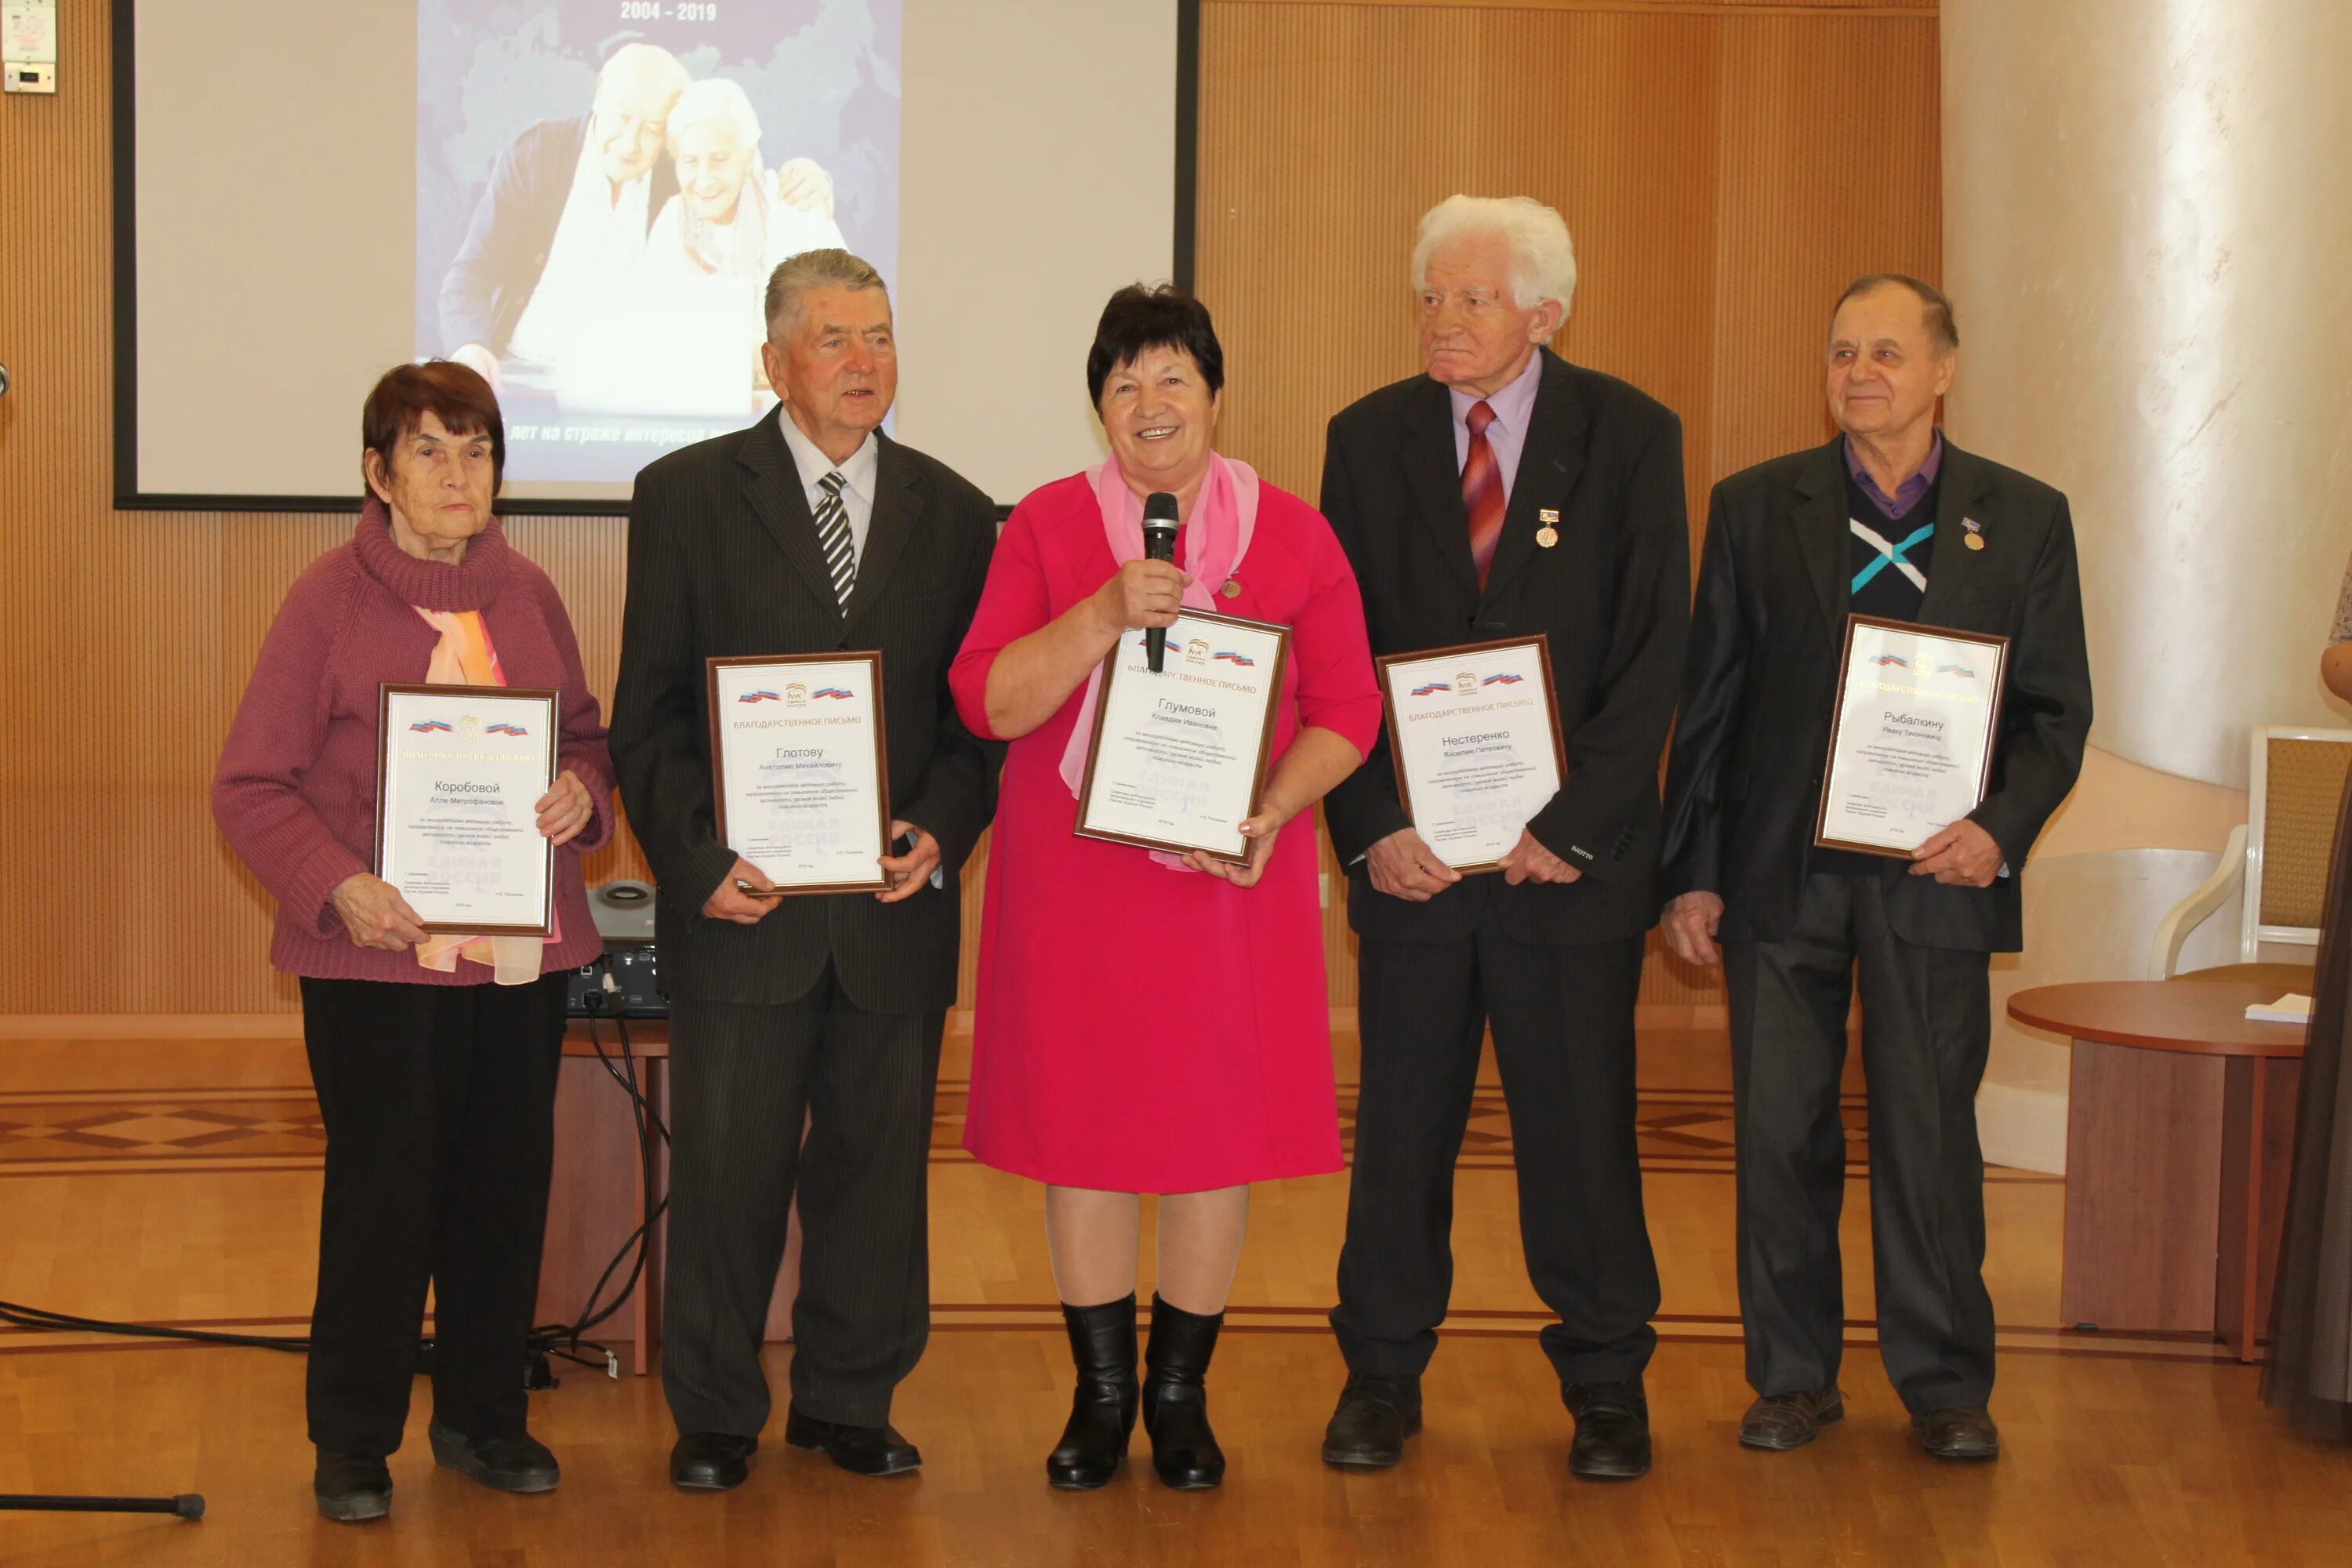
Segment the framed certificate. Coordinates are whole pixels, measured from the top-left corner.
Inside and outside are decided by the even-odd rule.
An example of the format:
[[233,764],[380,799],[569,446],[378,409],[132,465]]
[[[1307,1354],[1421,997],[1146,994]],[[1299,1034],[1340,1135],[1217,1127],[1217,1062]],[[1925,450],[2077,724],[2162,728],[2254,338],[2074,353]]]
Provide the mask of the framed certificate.
[[716,826],[720,840],[788,894],[880,890],[887,882],[878,861],[889,847],[889,803],[880,652],[714,658],[706,661]]
[[1853,615],[1848,620],[1814,842],[1819,847],[1905,858],[1942,828],[1965,816],[1981,802],[1989,784],[2003,692],[2009,638]]
[[545,936],[551,931],[552,848],[537,828],[537,803],[551,787],[556,772],[558,693],[552,689],[384,683],[379,688],[379,752],[375,872],[405,898],[427,931]]
[[1076,835],[1181,854],[1199,851],[1231,863],[1246,863],[1248,845],[1238,826],[1259,809],[1290,634],[1286,626],[1188,609],[1167,629],[1163,669],[1155,676],[1149,668],[1143,631],[1129,630],[1105,659],[1075,827]]
[[1465,874],[1496,870],[1532,817],[1556,795],[1567,773],[1546,635],[1474,644],[1377,659],[1400,799],[1419,835],[1448,866]]

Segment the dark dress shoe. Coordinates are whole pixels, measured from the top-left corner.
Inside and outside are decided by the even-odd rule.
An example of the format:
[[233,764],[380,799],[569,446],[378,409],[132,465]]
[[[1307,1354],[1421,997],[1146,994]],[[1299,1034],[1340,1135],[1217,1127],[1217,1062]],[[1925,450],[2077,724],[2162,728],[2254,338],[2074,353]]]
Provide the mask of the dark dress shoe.
[[1935,1458],[1949,1460],[1980,1462],[1997,1458],[2000,1445],[1998,1429],[1988,1410],[1979,1407],[1949,1407],[1914,1416],[1914,1429],[1926,1451]]
[[560,1466],[551,1451],[528,1435],[476,1441],[435,1420],[428,1427],[428,1437],[436,1462],[496,1489],[520,1495],[554,1490],[560,1480]]
[[1569,1463],[1570,1473],[1591,1479],[1633,1479],[1648,1474],[1653,1465],[1653,1453],[1645,1394],[1640,1379],[1564,1385],[1563,1398],[1576,1423]]
[[824,1452],[837,1467],[858,1475],[883,1477],[909,1473],[920,1468],[919,1450],[889,1426],[866,1426],[826,1421],[804,1415],[794,1409],[788,1414],[784,1440],[792,1446]]
[[1200,1315],[1174,1308],[1155,1295],[1141,1396],[1142,1421],[1152,1443],[1154,1471],[1164,1484],[1175,1489],[1205,1489],[1221,1485],[1226,1461],[1207,1419],[1204,1380],[1223,1315]]
[[343,1522],[358,1522],[382,1518],[388,1512],[393,1484],[386,1463],[382,1458],[352,1456],[322,1447],[317,1449],[313,1489],[320,1513],[328,1520]]
[[705,1432],[682,1435],[674,1446],[669,1463],[669,1475],[674,1485],[682,1489],[699,1491],[723,1491],[740,1486],[749,1476],[749,1460],[758,1447],[757,1438],[725,1433]]
[[1062,1306],[1078,1380],[1071,1414],[1059,1443],[1045,1461],[1049,1484],[1058,1489],[1092,1490],[1109,1482],[1124,1461],[1138,1413],[1136,1300],[1132,1293],[1118,1301],[1087,1307]]
[[1842,1420],[1843,1414],[1842,1392],[1833,1386],[1823,1390],[1762,1395],[1752,1404],[1742,1418],[1738,1439],[1744,1446],[1766,1450],[1783,1451],[1800,1447],[1814,1440],[1821,1426]]
[[1343,1468],[1391,1468],[1402,1462],[1404,1441],[1423,1426],[1419,1377],[1391,1377],[1352,1373],[1344,1388],[1336,1411],[1327,1426],[1321,1455],[1326,1464]]

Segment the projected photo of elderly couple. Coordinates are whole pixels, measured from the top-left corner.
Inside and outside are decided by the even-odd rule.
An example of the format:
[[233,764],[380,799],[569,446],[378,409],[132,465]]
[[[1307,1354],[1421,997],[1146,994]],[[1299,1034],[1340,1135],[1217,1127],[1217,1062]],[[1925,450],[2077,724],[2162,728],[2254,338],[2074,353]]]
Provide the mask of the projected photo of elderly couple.
[[658,452],[738,426],[775,401],[759,364],[764,281],[776,263],[807,249],[848,246],[890,273],[898,240],[898,0],[562,0],[480,5],[428,0],[419,5],[416,353],[461,360],[491,379],[506,413],[509,478],[562,481],[625,479]]

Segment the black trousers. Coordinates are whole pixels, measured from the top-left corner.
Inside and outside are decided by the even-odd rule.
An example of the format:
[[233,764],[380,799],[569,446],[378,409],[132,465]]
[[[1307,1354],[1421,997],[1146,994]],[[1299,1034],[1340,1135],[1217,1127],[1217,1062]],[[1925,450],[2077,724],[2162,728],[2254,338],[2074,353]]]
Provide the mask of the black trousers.
[[847,1001],[830,965],[810,994],[790,1005],[761,1005],[672,1000],[671,1079],[673,1145],[663,1372],[666,1394],[679,1431],[758,1436],[772,1408],[760,1353],[797,1185],[803,1241],[800,1290],[793,1310],[792,1400],[808,1416],[868,1426],[887,1423],[894,1389],[919,1360],[929,1328],[927,1196],[928,1157],[944,1015],[868,1013]]
[[566,981],[561,973],[519,987],[301,979],[306,1047],[327,1134],[318,1284],[307,1377],[309,1436],[317,1446],[361,1456],[389,1456],[402,1444],[429,1282],[435,1296],[434,1417],[478,1441],[525,1432],[524,1359],[535,1303],[552,1155],[554,1096],[561,1055]]
[[1785,941],[1726,942],[1738,1158],[1738,1258],[1749,1383],[1761,1394],[1827,1388],[1839,1373],[1844,1314],[1838,1222],[1845,1188],[1846,1145],[1838,1104],[1854,974],[1859,973],[1867,1099],[1871,1214],[1881,1361],[1910,1411],[1988,1404],[1993,1381],[1995,1322],[1981,1272],[1986,1243],[1980,1152],[1973,1102],[1987,1063],[1990,1028],[1988,953],[1915,946],[1888,928],[1883,879],[1811,874],[1802,888],[1796,926]]
[[1561,1321],[1543,1330],[1541,1342],[1564,1384],[1638,1378],[1654,1349],[1659,1284],[1643,1215],[1635,1129],[1634,1013],[1643,949],[1640,938],[1574,947],[1522,944],[1491,928],[1465,942],[1431,943],[1360,942],[1361,1080],[1346,1239],[1339,1268],[1339,1302],[1330,1319],[1351,1372],[1418,1376],[1433,1354],[1450,1296],[1454,1170],[1472,1100],[1483,1035],[1490,1021],[1516,1152],[1521,1234],[1528,1269],[1539,1296]]

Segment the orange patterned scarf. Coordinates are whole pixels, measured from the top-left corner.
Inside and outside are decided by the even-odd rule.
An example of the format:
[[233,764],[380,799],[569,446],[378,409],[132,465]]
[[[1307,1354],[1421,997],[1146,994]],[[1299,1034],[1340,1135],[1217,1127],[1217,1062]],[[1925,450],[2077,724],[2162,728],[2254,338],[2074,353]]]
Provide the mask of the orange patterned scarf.
[[[431,657],[426,679],[430,685],[505,686],[507,682],[479,611],[438,611],[412,606],[441,637]],[[510,936],[470,936],[460,933],[434,933],[415,950],[421,966],[441,973],[454,973],[459,956],[493,966],[497,984],[509,985],[530,984],[541,976],[543,947],[561,939],[559,931],[543,938]]]

